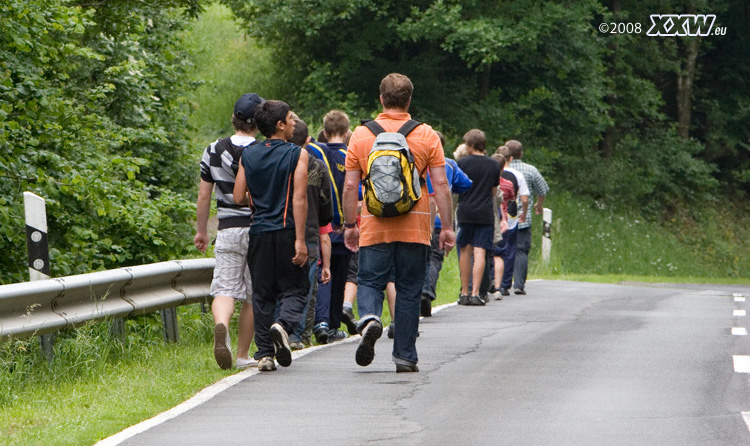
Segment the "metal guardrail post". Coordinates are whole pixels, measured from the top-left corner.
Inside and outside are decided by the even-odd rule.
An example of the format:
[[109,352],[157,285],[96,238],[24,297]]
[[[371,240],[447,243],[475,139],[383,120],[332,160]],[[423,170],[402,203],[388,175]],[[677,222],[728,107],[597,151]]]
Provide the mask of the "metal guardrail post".
[[161,310],[161,315],[163,326],[163,331],[166,342],[171,343],[175,343],[179,342],[179,336],[176,312],[176,308],[169,308]]
[[[48,242],[48,229],[46,213],[46,203],[43,198],[26,190],[23,195],[24,199],[29,275],[31,281],[50,279],[51,272]],[[42,351],[48,362],[52,362],[54,356],[53,349],[55,341],[55,334],[45,334],[40,336],[40,344]]]

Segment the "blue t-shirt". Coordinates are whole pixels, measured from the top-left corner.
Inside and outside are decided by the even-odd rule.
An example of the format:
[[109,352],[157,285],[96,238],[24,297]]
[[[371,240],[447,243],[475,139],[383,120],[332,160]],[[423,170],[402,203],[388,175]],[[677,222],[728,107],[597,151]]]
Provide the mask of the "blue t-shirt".
[[294,144],[278,139],[271,139],[252,146],[242,154],[242,164],[244,168],[250,199],[250,204],[254,212],[250,232],[256,234],[285,229],[291,229],[295,227],[294,223],[293,208],[294,174],[301,152],[301,148]]

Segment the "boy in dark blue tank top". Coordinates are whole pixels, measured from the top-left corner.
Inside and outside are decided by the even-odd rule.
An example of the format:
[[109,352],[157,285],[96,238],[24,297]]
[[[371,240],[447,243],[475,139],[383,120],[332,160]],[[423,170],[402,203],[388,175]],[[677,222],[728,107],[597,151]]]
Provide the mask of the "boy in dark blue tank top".
[[[274,357],[281,366],[288,367],[292,361],[288,335],[301,322],[309,285],[307,261],[308,255],[305,239],[305,225],[307,217],[307,186],[308,154],[298,146],[286,141],[292,138],[295,124],[289,106],[281,101],[269,100],[256,108],[255,119],[260,131],[268,140],[252,146],[243,152],[234,191],[234,201],[239,204],[247,203],[254,210],[247,259],[253,282],[253,309],[256,327],[255,343],[258,349],[254,356],[261,371],[275,371]],[[273,318],[277,302],[281,302],[281,310],[277,319]]]

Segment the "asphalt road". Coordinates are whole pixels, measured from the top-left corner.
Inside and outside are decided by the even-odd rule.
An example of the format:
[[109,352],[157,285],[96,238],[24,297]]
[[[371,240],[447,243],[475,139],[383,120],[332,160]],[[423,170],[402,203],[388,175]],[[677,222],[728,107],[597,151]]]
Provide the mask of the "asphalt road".
[[530,281],[527,296],[511,296],[483,307],[447,306],[421,322],[419,373],[396,374],[391,358],[392,341],[384,337],[377,343],[375,360],[368,368],[355,365],[354,358],[358,337],[334,345],[302,351],[290,366],[271,373],[242,372],[209,389],[182,406],[101,442],[101,445],[422,445],[750,445],[750,341],[740,328],[747,327],[746,303],[733,294],[750,297],[750,287],[713,286],[611,285],[557,281]]

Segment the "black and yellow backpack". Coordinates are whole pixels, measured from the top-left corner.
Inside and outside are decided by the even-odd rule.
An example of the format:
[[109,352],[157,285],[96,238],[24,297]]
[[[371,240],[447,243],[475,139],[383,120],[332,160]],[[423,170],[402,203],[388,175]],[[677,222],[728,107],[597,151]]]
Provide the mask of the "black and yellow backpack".
[[421,123],[414,120],[409,120],[396,132],[387,132],[375,121],[362,122],[376,137],[368,156],[366,177],[362,180],[365,205],[370,213],[378,217],[392,217],[407,214],[421,197],[421,187],[422,181],[405,137]]

